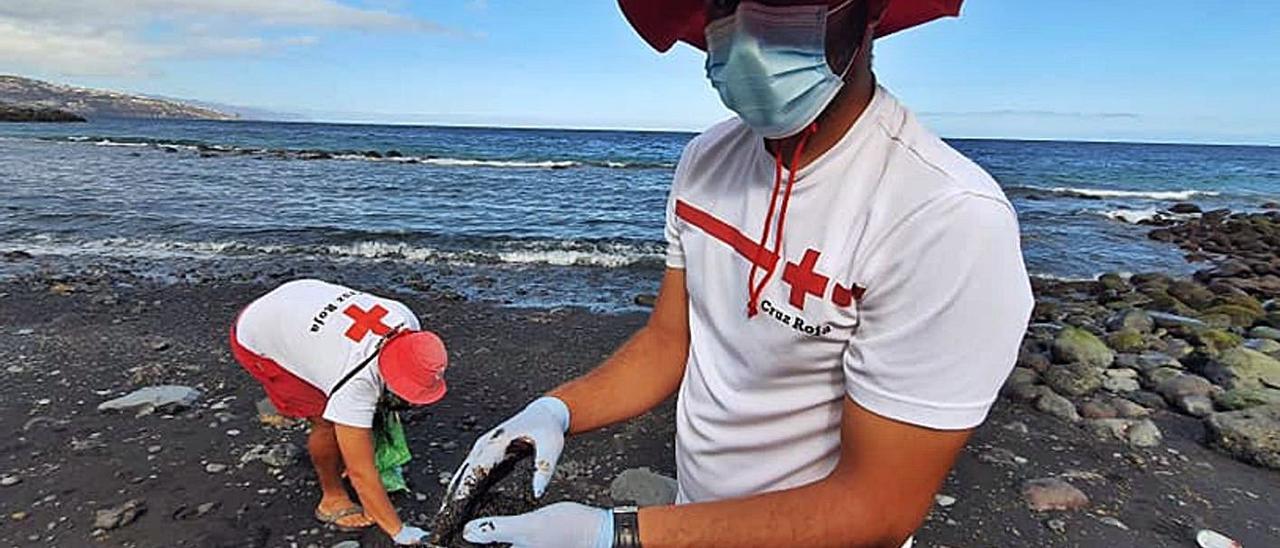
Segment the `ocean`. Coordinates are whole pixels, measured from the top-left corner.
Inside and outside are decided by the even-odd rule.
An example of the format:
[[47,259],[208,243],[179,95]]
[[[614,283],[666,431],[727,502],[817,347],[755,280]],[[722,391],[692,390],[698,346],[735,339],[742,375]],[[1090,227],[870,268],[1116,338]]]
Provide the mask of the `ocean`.
[[[471,298],[518,306],[583,306],[609,311],[630,309],[634,295],[654,291],[662,270],[663,210],[673,171],[689,133],[246,122],[103,120],[84,124],[0,124],[0,254],[22,250],[44,268],[76,270],[121,265],[160,279],[177,281],[287,267],[289,273],[403,286],[445,288]],[[1147,227],[1137,224],[1184,200],[1208,209],[1252,210],[1280,198],[1280,147],[1012,141],[949,139],[951,144],[995,175],[1019,212],[1028,267],[1035,275],[1071,279],[1091,278],[1102,272],[1162,271],[1184,273],[1194,269],[1174,246],[1146,239]],[[0,277],[21,275],[31,261],[0,261]]]

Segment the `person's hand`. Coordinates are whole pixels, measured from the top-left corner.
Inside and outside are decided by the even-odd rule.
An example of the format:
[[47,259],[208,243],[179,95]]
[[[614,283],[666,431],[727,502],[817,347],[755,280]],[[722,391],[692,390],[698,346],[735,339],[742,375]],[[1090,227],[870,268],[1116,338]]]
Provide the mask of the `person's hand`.
[[504,459],[510,445],[513,441],[520,440],[534,445],[534,471],[531,488],[535,497],[542,497],[553,475],[564,444],[564,435],[570,424],[569,410],[565,403],[555,397],[541,397],[528,405],[522,411],[480,437],[473,446],[468,456],[454,475],[449,488],[454,500],[461,500],[470,496],[480,477]]
[[477,544],[508,543],[514,548],[613,548],[613,515],[610,510],[592,507],[572,502],[560,502],[523,515],[479,518],[466,523],[462,536],[469,542]]
[[407,525],[403,525],[400,531],[395,535],[392,538],[396,545],[418,545],[425,544],[428,537],[427,531],[419,528]]

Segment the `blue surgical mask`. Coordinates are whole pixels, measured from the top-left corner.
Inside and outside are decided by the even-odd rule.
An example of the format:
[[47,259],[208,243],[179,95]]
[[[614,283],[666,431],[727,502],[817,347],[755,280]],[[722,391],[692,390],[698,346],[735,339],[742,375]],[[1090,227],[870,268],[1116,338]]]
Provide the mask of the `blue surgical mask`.
[[774,139],[794,135],[812,123],[842,88],[843,76],[834,74],[828,64],[825,51],[825,35],[828,14],[847,6],[849,2],[830,9],[825,5],[770,6],[744,1],[739,4],[734,14],[712,22],[705,30],[708,54],[706,65],[707,75],[725,105],[762,137]]

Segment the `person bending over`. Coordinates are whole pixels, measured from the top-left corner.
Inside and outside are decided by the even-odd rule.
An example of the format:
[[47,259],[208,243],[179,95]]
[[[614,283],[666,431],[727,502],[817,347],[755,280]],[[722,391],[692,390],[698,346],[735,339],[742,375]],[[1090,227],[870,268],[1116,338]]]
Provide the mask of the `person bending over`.
[[[428,533],[402,523],[387,494],[375,463],[373,428],[378,409],[431,404],[441,399],[447,390],[443,377],[448,357],[440,337],[421,329],[417,317],[403,304],[346,287],[317,280],[299,280],[284,284],[254,301],[242,311],[232,327],[230,342],[235,359],[260,383],[281,415],[309,420],[310,428],[307,447],[321,487],[321,500],[315,511],[316,518],[344,530],[355,530],[376,524],[399,544],[420,544]],[[363,506],[351,502],[341,478],[344,468]]]

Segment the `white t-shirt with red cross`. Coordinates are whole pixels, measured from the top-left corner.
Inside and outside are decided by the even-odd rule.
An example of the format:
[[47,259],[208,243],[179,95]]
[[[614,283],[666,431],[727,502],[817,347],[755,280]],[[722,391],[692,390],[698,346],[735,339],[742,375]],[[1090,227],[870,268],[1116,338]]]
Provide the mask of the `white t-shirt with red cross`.
[[[846,396],[877,415],[932,429],[967,429],[981,424],[1013,364],[1034,302],[1022,257],[1016,214],[995,180],[928,130],[887,91],[879,88],[864,114],[834,147],[800,170],[786,209],[780,252],[773,254],[785,191],[779,193],[773,215],[769,213],[776,163],[759,138],[737,119],[718,124],[689,143],[677,168],[667,216],[668,267],[685,270],[692,344],[678,400],[676,452],[681,503],[731,498],[804,485],[826,477],[838,462],[842,401]],[[749,283],[754,261],[756,284],[773,268],[758,298],[758,314],[748,318]],[[766,217],[771,217],[767,246],[760,240]]]
[[348,373],[376,351],[381,337],[400,327],[419,330],[419,321],[404,304],[346,287],[317,280],[305,279],[286,283],[251,303],[241,312],[236,329],[237,342],[254,353],[273,361],[329,396],[322,418],[336,423],[361,428],[370,428],[384,384],[375,358],[333,394],[332,389]]

